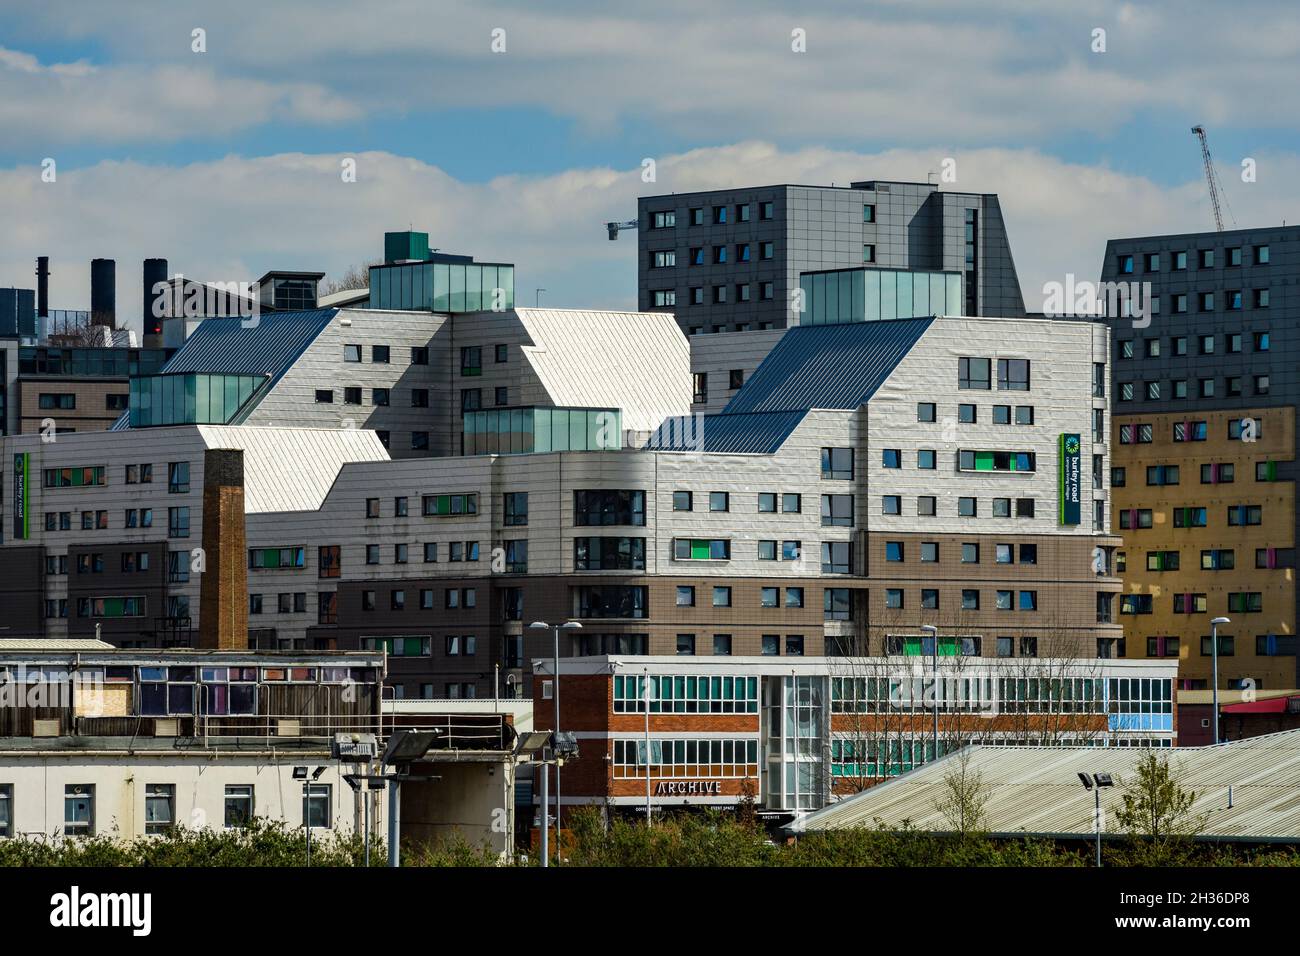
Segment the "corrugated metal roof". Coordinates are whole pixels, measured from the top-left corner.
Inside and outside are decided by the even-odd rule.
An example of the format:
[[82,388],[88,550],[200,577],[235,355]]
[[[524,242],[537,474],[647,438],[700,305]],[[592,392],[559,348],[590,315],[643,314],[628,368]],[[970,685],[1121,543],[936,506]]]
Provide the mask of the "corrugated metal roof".
[[[801,818],[787,828],[799,832],[876,826],[899,827],[905,820],[920,830],[951,831],[951,823],[934,805],[947,794],[946,778],[964,753],[969,755],[968,773],[979,774],[987,796],[985,828],[994,835],[1090,836],[1093,832],[1094,796],[1081,785],[1077,773],[1111,773],[1116,788],[1102,793],[1102,809],[1119,805],[1125,782],[1132,780],[1137,762],[1152,751],[1138,748],[1100,747],[1014,747],[972,746]],[[1168,757],[1180,786],[1197,795],[1190,812],[1205,816],[1200,838],[1254,841],[1300,842],[1300,729],[1215,746],[1157,749],[1159,757]],[[1228,788],[1233,787],[1233,807],[1228,808]]]
[[296,312],[270,313],[259,316],[254,326],[239,318],[209,318],[202,321],[178,352],[164,365],[163,373],[203,372],[270,376],[272,384],[297,360],[337,313],[337,308]]
[[689,414],[691,402],[690,348],[672,313],[623,312],[519,308],[514,311],[534,344],[521,349],[556,407],[621,408],[623,429],[650,432],[668,417]]
[[387,461],[390,457],[375,431],[349,428],[293,428],[262,426],[222,426],[196,425],[208,448],[235,448],[244,450],[245,512],[249,514],[265,512],[308,511],[319,509],[344,464],[352,462]]
[[722,413],[765,412],[814,409],[855,409],[866,403],[930,326],[932,318],[921,318],[828,325],[801,326],[790,329],[778,342]]
[[70,652],[97,651],[115,648],[113,644],[92,638],[16,638],[0,637],[0,654],[27,651],[66,651]]
[[648,450],[749,454],[774,454],[806,415],[806,411],[785,411],[736,414],[717,414],[700,417],[682,416],[666,420],[653,434],[646,446]]

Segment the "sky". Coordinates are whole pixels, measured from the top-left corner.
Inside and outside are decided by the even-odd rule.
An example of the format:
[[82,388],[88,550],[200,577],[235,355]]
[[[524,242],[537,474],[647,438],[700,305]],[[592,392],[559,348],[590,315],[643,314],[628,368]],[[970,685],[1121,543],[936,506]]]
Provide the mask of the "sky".
[[[51,307],[87,309],[91,257],[117,259],[119,318],[134,312],[142,258],[165,256],[173,272],[214,281],[254,280],[269,269],[313,269],[334,275],[382,257],[382,232],[413,227],[444,251],[516,263],[519,303],[575,308],[636,308],[636,235],[609,242],[602,223],[635,218],[637,196],[779,182],[827,184],[877,178],[925,181],[951,159],[958,178],[943,188],[999,194],[1028,309],[1040,309],[1044,283],[1098,277],[1106,238],[1211,229],[1213,222],[1194,125],[1206,125],[1233,227],[1300,221],[1300,96],[1296,96],[1300,6],[1286,0],[1145,0],[1141,3],[1023,0],[727,0],[639,3],[586,0],[276,0],[203,2],[136,0],[0,1],[0,286],[32,287],[35,256],[51,256]],[[654,159],[655,181],[642,181],[643,160]],[[356,181],[344,181],[344,161],[355,160]]]

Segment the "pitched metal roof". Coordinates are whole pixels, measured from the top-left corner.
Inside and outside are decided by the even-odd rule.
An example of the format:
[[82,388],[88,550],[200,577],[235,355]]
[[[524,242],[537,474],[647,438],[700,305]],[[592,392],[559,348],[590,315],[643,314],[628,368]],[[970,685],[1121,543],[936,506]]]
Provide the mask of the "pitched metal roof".
[[647,450],[748,454],[774,454],[808,413],[796,410],[792,411],[710,415],[701,417],[681,416],[667,419],[654,433],[646,445]]
[[299,427],[198,425],[198,430],[207,448],[234,448],[244,450],[245,513],[312,511],[320,508],[344,465],[356,462],[387,461],[391,457],[374,430],[354,428],[303,428]]
[[298,359],[338,312],[337,308],[295,312],[269,313],[258,316],[255,322],[238,318],[208,318],[203,320],[181,348],[162,369],[163,374],[195,372],[269,376],[272,384]]
[[520,349],[556,407],[620,408],[623,428],[647,433],[669,417],[689,413],[691,402],[690,348],[672,313],[519,308],[514,311],[533,343]]
[[855,409],[866,403],[930,326],[932,317],[829,325],[801,326],[790,329],[779,341],[723,411],[724,415],[742,412],[806,411],[813,408]]
[[[1124,785],[1133,778],[1137,762],[1152,751],[1136,748],[1102,747],[1016,747],[972,746],[812,813],[789,825],[789,831],[804,832],[875,826],[899,827],[905,820],[918,829],[945,832],[953,828],[935,804],[949,792],[945,779],[964,753],[969,755],[967,773],[980,775],[982,788],[987,795],[985,829],[997,836],[1035,835],[1074,838],[1093,835],[1094,796],[1080,784],[1077,773],[1110,773],[1115,779],[1115,789],[1102,794],[1103,808],[1119,805]],[[1158,749],[1159,757],[1167,757],[1181,787],[1196,793],[1191,813],[1205,816],[1199,839],[1300,843],[1300,729],[1212,746]],[[1228,807],[1228,787],[1233,789],[1232,807]]]

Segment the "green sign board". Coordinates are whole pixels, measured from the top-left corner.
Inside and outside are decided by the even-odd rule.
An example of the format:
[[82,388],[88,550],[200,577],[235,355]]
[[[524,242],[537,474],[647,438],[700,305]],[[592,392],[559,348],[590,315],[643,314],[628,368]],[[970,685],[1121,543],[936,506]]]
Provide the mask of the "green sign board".
[[1081,518],[1081,436],[1077,433],[1064,433],[1059,436],[1059,521],[1060,525],[1079,525]]
[[14,539],[25,539],[30,538],[29,503],[29,454],[19,452],[14,459],[14,483],[13,487],[14,523]]

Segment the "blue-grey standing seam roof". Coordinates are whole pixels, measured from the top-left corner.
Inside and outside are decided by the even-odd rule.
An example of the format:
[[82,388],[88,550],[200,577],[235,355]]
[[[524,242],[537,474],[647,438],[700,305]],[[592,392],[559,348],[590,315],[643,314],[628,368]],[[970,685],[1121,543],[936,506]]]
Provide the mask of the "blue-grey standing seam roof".
[[720,415],[724,417],[739,413],[807,411],[814,408],[837,409],[857,409],[871,398],[933,322],[932,318],[906,319],[795,327],[785,333]]
[[161,370],[161,374],[198,373],[268,375],[273,385],[306,350],[337,313],[338,309],[320,309],[297,312],[269,313],[258,316],[255,325],[242,318],[210,318],[203,320],[186,342]]
[[699,417],[684,416],[667,419],[654,433],[646,446],[648,450],[745,454],[774,454],[807,414],[802,410],[768,413],[718,414]]

